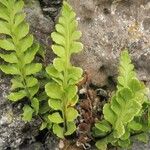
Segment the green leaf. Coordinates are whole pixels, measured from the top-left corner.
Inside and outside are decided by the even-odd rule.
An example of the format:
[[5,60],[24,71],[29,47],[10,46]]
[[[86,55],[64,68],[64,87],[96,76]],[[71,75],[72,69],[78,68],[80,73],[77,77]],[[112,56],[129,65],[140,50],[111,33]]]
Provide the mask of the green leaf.
[[25,3],[21,0],[17,1],[16,2],[14,8],[14,14],[21,12],[23,8],[24,4]]
[[63,120],[59,113],[57,112],[55,113],[54,113],[48,116],[49,120],[54,123],[57,123],[58,124],[63,122]]
[[62,110],[62,104],[61,100],[53,99],[49,99],[48,102],[49,105],[52,109],[57,110]]
[[21,23],[23,22],[26,16],[24,13],[19,13],[18,15],[17,13],[14,19],[14,26],[16,27]]
[[38,84],[32,87],[28,88],[30,94],[30,98],[31,98],[37,93],[39,89],[39,85]]
[[68,122],[67,125],[67,132],[65,132],[66,137],[68,135],[69,135],[73,134],[76,130],[76,126],[74,122]]
[[54,77],[51,77],[51,79],[59,85],[62,86],[63,84],[62,80],[59,79]]
[[8,1],[2,0],[0,0],[0,3],[7,7],[8,7]]
[[13,79],[11,79],[12,85],[11,89],[14,89],[12,90],[19,88],[24,88],[24,86],[22,82],[22,79],[21,78],[17,76],[18,77],[16,77]]
[[118,88],[124,87],[128,87],[130,82],[130,80],[133,80],[131,79],[136,78],[136,75],[134,71],[134,67],[131,63],[131,59],[129,55],[127,50],[126,50],[122,52],[120,60],[120,66],[119,70],[120,74],[118,78],[118,82],[119,82]]
[[111,127],[109,123],[105,120],[103,120],[95,124],[95,127],[103,132],[110,132],[111,131]]
[[118,141],[118,145],[123,148],[129,148],[131,143],[130,139],[125,139],[127,140],[120,140]]
[[105,140],[100,140],[96,142],[96,147],[100,150],[107,150],[107,141]]
[[107,133],[106,132],[102,132],[102,131],[95,127],[92,128],[92,133],[93,137],[103,137],[107,135]]
[[[24,38],[19,41],[19,51],[24,52],[28,50],[28,52],[29,54],[29,51],[31,51],[30,54],[32,54],[34,50],[35,51],[37,52],[39,47],[39,45],[35,44],[33,44],[33,36],[29,34],[30,35],[28,35]],[[25,53],[25,57],[28,57],[26,56],[27,54]],[[28,55],[30,59],[31,56]],[[27,49],[30,48],[29,50]],[[27,58],[26,59],[28,62]]]
[[[132,95],[131,91],[128,89],[124,89],[122,90],[118,93],[119,98],[118,96],[118,102],[120,99],[120,102],[124,102],[122,101],[126,102],[121,104],[122,103],[119,103],[123,106],[121,107],[124,107],[124,112],[120,115],[122,115],[122,118],[123,122],[127,123],[131,121],[134,117],[137,113],[138,114],[142,106],[138,103],[131,99],[133,98]],[[124,106],[122,105],[125,104]]]
[[[141,108],[141,105],[135,101],[133,99],[133,95],[131,90],[127,88],[122,88],[112,100],[112,102],[108,109],[106,110],[109,111],[111,110],[118,116],[116,121],[114,122],[110,122],[114,127],[116,132],[115,133],[115,137],[119,138],[120,137],[124,134],[125,130],[124,126],[129,122],[133,120],[133,119],[139,112]],[[110,118],[111,117],[111,121],[113,121],[113,118],[110,116],[110,112],[109,114],[104,113],[105,115],[104,117]]]
[[15,53],[8,54],[4,54],[0,53],[0,57],[6,62],[11,63],[18,63],[18,60],[15,54]]
[[64,27],[62,24],[56,24],[55,29],[56,27],[56,31],[63,35],[66,34]]
[[20,75],[20,72],[17,65],[15,64],[9,64],[7,65],[0,65],[0,69],[6,74],[19,75]]
[[37,98],[33,98],[31,101],[31,106],[33,107],[36,114],[37,115],[39,111],[39,100]]
[[8,24],[5,22],[0,20],[0,34],[12,35],[10,33],[9,27],[8,29]]
[[135,78],[133,79],[129,82],[129,86],[132,91],[132,92],[136,92],[142,89],[141,86],[141,84],[139,80]]
[[130,123],[129,121],[128,128],[129,128],[133,130],[137,131],[142,129],[142,125],[134,120],[133,119]]
[[39,63],[30,63],[32,64],[27,64],[25,67],[25,74],[26,76],[29,75],[35,74],[39,72],[42,68],[42,65]]
[[75,40],[77,40],[81,38],[82,34],[80,31],[74,31],[72,35],[72,39]]
[[9,17],[8,12],[5,6],[0,4],[0,19],[2,19],[6,21],[9,21]]
[[77,110],[71,107],[69,107],[68,109],[67,107],[66,113],[66,117],[68,122],[71,122],[75,120],[78,116],[79,115]]
[[83,71],[81,68],[77,67],[71,67],[71,69],[69,69],[68,73],[69,71],[68,76],[69,83],[70,85],[77,84],[82,77]]
[[32,87],[38,84],[38,80],[35,78],[31,76],[29,77],[27,77],[26,80],[27,87]]
[[42,123],[40,127],[40,131],[46,128],[47,126],[47,122],[42,122]]
[[83,44],[79,42],[74,42],[71,47],[71,51],[72,53],[76,53],[80,52],[83,48]]
[[126,128],[125,133],[124,132],[123,137],[122,135],[120,139],[122,140],[126,140],[130,138],[130,133],[131,135],[130,130],[131,129]]
[[[18,39],[19,40],[25,37],[25,35],[26,37],[29,32],[29,25],[27,23],[23,22],[17,26],[14,30],[14,32]],[[20,31],[21,31],[21,32],[20,33]]]
[[24,110],[23,114],[23,118],[22,119],[26,122],[30,122],[32,118],[32,115],[34,111],[29,105],[25,105],[23,108],[23,112]]
[[111,108],[111,105],[109,104],[105,104],[103,109],[104,117],[107,121],[113,125],[115,124],[117,117],[116,119],[117,116],[116,115]]
[[114,134],[113,134],[115,138],[119,138],[125,134],[125,128],[123,123],[119,120],[118,120],[115,126]]
[[52,82],[47,84],[46,83],[45,89],[47,94],[50,98],[57,99],[62,99],[63,93],[62,89],[61,88],[57,83]]
[[136,136],[136,138],[140,141],[146,143],[148,143],[149,137],[147,133],[142,133]]
[[46,69],[46,73],[47,72],[49,76],[60,79],[61,80],[63,80],[63,76],[62,73],[58,72],[53,65],[49,65]]
[[67,105],[70,106],[75,106],[75,105],[78,101],[79,100],[79,96],[77,95],[76,94],[74,98],[73,96],[73,98],[68,100]]
[[64,64],[63,60],[59,58],[55,58],[53,62],[53,64],[56,70],[60,72],[61,72],[66,69],[64,69]]
[[55,133],[58,137],[63,139],[64,137],[63,131],[64,132],[63,128],[58,125],[59,124],[55,124],[53,125],[53,129],[54,135]]
[[53,32],[51,35],[53,41],[54,41],[59,45],[63,45],[64,47],[65,43],[65,38],[60,34],[56,32]]
[[14,45],[11,41],[7,39],[2,39],[4,40],[0,40],[0,48],[4,49],[5,50],[15,50],[15,46]]
[[77,93],[78,89],[77,86],[73,85],[71,86],[69,86],[66,90],[67,95],[68,99],[73,99]]
[[15,102],[20,100],[27,96],[26,92],[23,90],[21,90],[17,92],[14,92],[10,93],[10,96],[9,94],[7,98],[10,100]]
[[64,47],[63,47],[59,45],[52,45],[52,49],[55,54],[60,57],[64,57],[65,55],[65,51]]
[[35,56],[38,51],[39,47],[37,44],[36,46],[32,46],[32,47],[28,49],[29,50],[25,52],[24,57],[24,64],[28,64],[32,62],[34,60]]

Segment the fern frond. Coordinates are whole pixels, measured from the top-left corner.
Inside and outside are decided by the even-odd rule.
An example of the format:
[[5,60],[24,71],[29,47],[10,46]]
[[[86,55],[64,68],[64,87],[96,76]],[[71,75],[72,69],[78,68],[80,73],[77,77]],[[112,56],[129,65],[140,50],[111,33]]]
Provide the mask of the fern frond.
[[[75,18],[75,14],[70,5],[66,2],[64,2],[63,5],[60,18],[59,17],[58,23],[55,27],[56,29],[57,30],[50,35],[55,43],[52,47],[53,51],[58,57],[54,59],[53,64],[54,65],[49,65],[46,69],[47,72],[53,81],[52,83],[48,83],[45,87],[46,92],[50,99],[49,100],[49,106],[56,111],[54,113],[50,115],[49,114],[49,119],[53,124],[53,132],[58,136],[62,138],[66,135],[69,135],[73,133],[76,129],[76,127],[74,121],[77,118],[78,114],[77,110],[74,107],[78,100],[77,93],[77,88],[76,84],[81,80],[82,74],[82,69],[77,67],[72,66],[70,62],[71,55],[74,53],[77,53],[81,51],[83,47],[83,45],[79,42],[78,41],[81,36],[81,32],[77,30],[77,22]],[[62,128],[59,124],[61,123],[65,124]]]
[[[39,109],[32,107],[31,106],[34,98],[34,105],[35,103],[34,95],[37,93],[39,87],[37,79],[32,75],[34,75],[41,70],[42,66],[41,64],[37,63],[32,63],[37,52],[39,48],[38,44],[35,43],[33,37],[29,32],[29,26],[26,22],[25,19],[25,15],[22,11],[24,4],[25,3],[21,0],[0,0],[0,34],[5,35],[6,35],[5,38],[1,38],[0,41],[0,47],[4,53],[0,53],[0,58],[4,60],[6,63],[2,65],[0,65],[0,68],[4,73],[13,75],[14,79],[11,80],[12,84],[12,92],[8,97],[9,100],[13,101],[17,101],[22,99],[26,96],[30,101],[31,105],[25,106],[24,109],[25,110],[23,119],[24,118],[27,122],[28,121],[32,118],[25,117],[25,114],[29,112],[28,108],[30,108],[30,112],[35,110],[35,112]],[[28,118],[27,120],[25,119]]]
[[[128,51],[123,51],[121,55],[119,71],[118,83],[117,90],[115,94],[112,98],[110,102],[110,103],[105,104],[103,110],[104,117],[104,121],[108,123],[112,126],[112,129],[108,131],[102,131],[101,127],[99,130],[97,127],[100,126],[108,127],[102,122],[101,122],[96,125],[96,129],[98,129],[101,134],[103,133],[104,134],[105,132],[105,135],[109,134],[114,138],[110,141],[108,141],[106,136],[106,140],[98,141],[98,146],[102,141],[105,147],[109,143],[113,143],[113,139],[117,145],[125,148],[130,145],[129,137],[130,137],[131,132],[131,128],[128,128],[130,123],[130,127],[131,127],[131,122],[133,122],[136,117],[139,116],[139,115],[143,108],[143,106],[146,101],[147,97],[146,95],[148,91],[144,84],[138,80],[134,70],[134,66],[131,63],[131,59],[128,53]],[[134,123],[135,130],[137,127],[137,122],[136,124]],[[133,127],[133,123],[132,124],[132,129]],[[103,142],[105,141],[106,143]]]

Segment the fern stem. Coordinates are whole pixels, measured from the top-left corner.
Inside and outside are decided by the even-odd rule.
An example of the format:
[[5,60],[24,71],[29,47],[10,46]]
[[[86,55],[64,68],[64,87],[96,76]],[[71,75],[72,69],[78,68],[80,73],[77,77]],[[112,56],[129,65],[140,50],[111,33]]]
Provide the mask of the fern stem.
[[[66,97],[67,97],[66,94],[67,83],[68,71],[68,61],[66,61],[66,64],[64,72],[64,79],[63,88],[64,92],[63,105],[63,111],[62,112],[64,121],[63,125],[64,123],[64,132],[68,131],[67,130],[67,123],[66,116],[67,102],[68,101]],[[68,59],[69,58],[65,59],[68,60]]]
[[[70,52],[69,54],[70,50],[70,35],[69,24],[67,21],[66,26],[66,32],[67,30],[66,37],[67,37],[65,43],[66,43],[65,50],[66,48],[65,54],[66,52],[65,57],[65,64],[64,69],[65,67],[64,74],[64,79],[63,88],[65,92],[65,95],[66,93],[66,89],[68,85],[68,71],[70,63]],[[64,95],[63,105],[63,109],[64,113],[63,111],[64,126],[64,130],[67,131],[67,121],[66,116],[67,104],[68,100],[67,97],[68,96]]]

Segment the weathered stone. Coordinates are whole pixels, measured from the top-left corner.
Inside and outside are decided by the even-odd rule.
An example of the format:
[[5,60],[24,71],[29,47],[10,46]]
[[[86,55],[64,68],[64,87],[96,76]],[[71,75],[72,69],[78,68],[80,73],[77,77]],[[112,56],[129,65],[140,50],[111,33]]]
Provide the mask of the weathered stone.
[[[89,1],[81,0],[69,0],[77,13],[77,18],[79,22],[80,29],[83,33],[82,41],[85,46],[84,51],[73,58],[75,65],[83,67],[91,76],[92,83],[99,86],[112,86],[116,81],[116,77],[118,73],[118,59],[121,50],[128,47],[140,79],[146,82],[150,87],[150,27],[150,16],[149,18],[150,10],[150,0],[87,0]],[[15,107],[11,102],[7,101],[6,96],[9,91],[9,84],[8,79],[1,78],[2,80],[0,84],[0,150],[11,149],[19,149],[23,150],[30,149],[34,150],[38,149],[40,150],[45,149],[56,150],[58,147],[58,141],[52,135],[48,136],[44,144],[37,142],[36,136],[39,135],[38,127],[40,123],[40,120],[33,120],[30,124],[25,124],[21,119],[21,112],[22,105],[15,104]],[[50,63],[54,57],[50,49],[51,41],[50,34],[54,29],[54,24],[61,5],[62,0],[40,0],[40,4],[38,0],[25,0],[26,6],[25,11],[27,14],[27,20],[30,24],[31,28],[31,32],[35,35],[36,39],[46,48],[48,56],[47,54],[46,56]],[[137,143],[135,143],[133,149],[148,150],[150,146]]]
[[37,143],[33,143],[23,147],[23,148],[18,149],[20,150],[45,150],[43,145],[42,144],[42,143],[35,142]]
[[11,149],[17,148],[27,139],[29,140],[34,139],[37,134],[38,136],[38,128],[40,121],[38,120],[32,120],[34,121],[29,124],[29,127],[27,131],[24,130],[27,125],[27,124],[26,123],[22,121],[21,116],[22,111],[17,106],[16,108],[17,104],[15,105],[8,101],[6,96],[9,92],[9,86],[8,82],[9,80],[5,78],[1,78],[0,91],[0,131],[0,150],[4,150],[8,148],[13,148]]
[[32,0],[32,3],[30,0],[30,3],[27,3],[25,8],[25,12],[27,15],[27,21],[28,21],[30,25],[31,31],[39,41],[42,44],[48,47],[50,44],[51,43],[49,39],[50,33],[53,31],[54,23],[49,16],[49,18],[48,18],[44,16],[41,8],[40,5],[39,1],[35,0]]
[[145,20],[143,22],[143,26],[145,30],[149,30],[150,32],[150,18],[145,18]]
[[150,47],[149,20],[149,16],[150,2],[146,0],[141,1],[133,0],[106,1],[102,0],[89,0],[87,3],[83,0],[70,0],[70,2],[77,13],[77,18],[79,22],[80,29],[83,33],[82,39],[84,46],[84,51],[80,54],[74,57],[74,63],[82,67],[86,70],[91,74],[91,79],[94,84],[100,86],[108,86],[109,79],[112,79],[114,82],[118,72],[118,58],[121,52],[125,47],[129,49],[130,54],[131,54],[139,76],[147,82],[149,83],[150,79],[149,75],[150,71],[149,67],[150,61]]

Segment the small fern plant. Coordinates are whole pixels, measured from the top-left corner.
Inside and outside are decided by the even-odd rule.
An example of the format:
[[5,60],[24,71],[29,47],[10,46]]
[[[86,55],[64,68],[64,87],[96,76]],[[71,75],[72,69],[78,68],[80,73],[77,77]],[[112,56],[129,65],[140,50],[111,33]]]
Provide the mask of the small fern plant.
[[8,94],[8,99],[14,102],[16,102],[23,99],[24,98],[28,98],[29,101],[27,103],[23,108],[24,111],[23,116],[23,120],[28,121],[30,121],[33,113],[37,114],[38,112],[39,107],[39,103],[38,99],[33,96],[37,93],[37,92],[39,88],[38,81],[34,76],[35,74],[41,70],[42,66],[41,64],[33,62],[35,55],[39,49],[39,45],[35,43],[33,37],[29,32],[29,26],[25,21],[25,15],[22,11],[24,4],[22,0],[0,0],[0,38],[0,47],[1,51],[0,56],[5,62],[5,63],[0,65],[0,69],[6,74],[9,74],[13,76],[13,78],[11,81],[12,85],[11,89],[12,91],[9,96]]
[[81,36],[81,31],[80,33],[77,29],[77,22],[75,18],[76,15],[71,7],[68,3],[64,1],[62,9],[60,19],[59,17],[58,23],[55,27],[56,31],[51,34],[51,36],[55,44],[51,46],[53,51],[58,57],[54,59],[53,64],[49,65],[46,69],[46,71],[49,76],[49,77],[53,80],[46,84],[45,88],[46,92],[49,97],[49,102],[48,100],[49,105],[52,110],[51,114],[49,114],[48,118],[51,123],[52,121],[52,127],[53,131],[58,137],[63,138],[68,135],[72,134],[76,129],[75,120],[78,116],[78,112],[74,107],[78,101],[77,91],[78,91],[76,84],[81,80],[82,76],[82,69],[78,67],[72,66],[71,61],[70,63],[71,54],[80,52],[84,46],[79,42],[78,41]]
[[103,109],[104,119],[96,123],[94,129],[93,127],[94,136],[101,138],[96,143],[97,148],[101,150],[105,150],[107,149],[107,145],[111,143],[112,145],[117,146],[124,148],[129,148],[131,145],[133,137],[135,137],[140,140],[142,141],[146,141],[147,137],[147,133],[149,132],[149,102],[147,96],[148,89],[147,89],[143,83],[138,80],[135,72],[134,71],[134,67],[132,63],[131,65],[131,59],[129,55],[127,50],[126,50],[122,52],[120,61],[119,74],[118,81],[117,90],[113,97],[111,99],[109,103],[105,104]]

